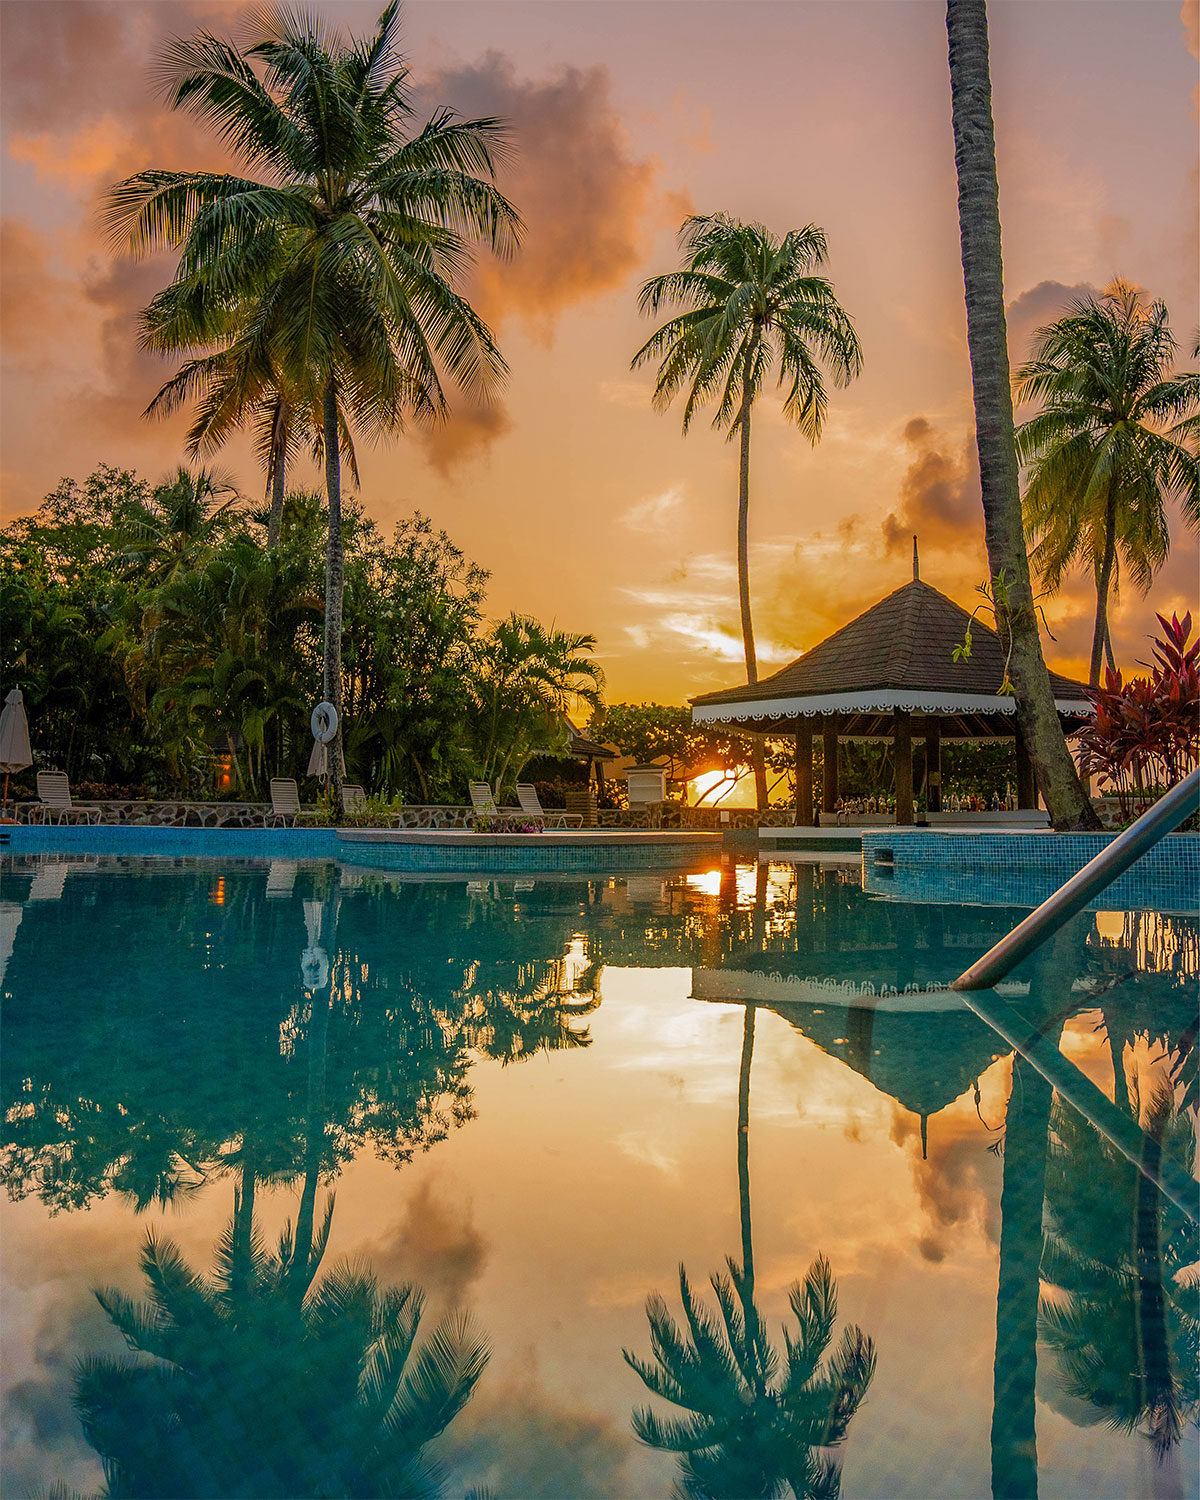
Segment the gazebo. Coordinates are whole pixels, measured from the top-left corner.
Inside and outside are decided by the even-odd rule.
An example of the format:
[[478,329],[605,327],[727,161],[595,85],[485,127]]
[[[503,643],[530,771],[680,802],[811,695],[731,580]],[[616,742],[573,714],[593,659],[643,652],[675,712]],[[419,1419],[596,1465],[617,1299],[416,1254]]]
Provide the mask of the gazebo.
[[[941,744],[944,739],[962,741],[1015,740],[1017,808],[1035,809],[1037,794],[1030,760],[1017,727],[1013,697],[1001,694],[1007,654],[996,632],[921,579],[914,538],[913,579],[773,675],[758,682],[693,697],[694,723],[722,723],[767,736],[795,738],[796,822],[804,827],[813,825],[813,735],[819,730],[823,740],[822,813],[834,814],[838,803],[837,741],[890,739],[894,743],[896,823],[914,822],[913,737],[924,738],[927,806],[930,812],[941,811]],[[1066,733],[1081,726],[1093,711],[1083,684],[1051,672],[1055,704]],[[954,648],[962,643],[970,626],[971,656],[955,661]]]

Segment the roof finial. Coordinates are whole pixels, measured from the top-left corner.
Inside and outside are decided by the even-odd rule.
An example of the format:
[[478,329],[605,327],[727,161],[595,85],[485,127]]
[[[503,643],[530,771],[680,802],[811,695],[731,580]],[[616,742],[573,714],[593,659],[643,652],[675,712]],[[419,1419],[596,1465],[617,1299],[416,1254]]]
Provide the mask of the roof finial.
[[917,536],[913,534],[913,580],[918,582],[920,577]]

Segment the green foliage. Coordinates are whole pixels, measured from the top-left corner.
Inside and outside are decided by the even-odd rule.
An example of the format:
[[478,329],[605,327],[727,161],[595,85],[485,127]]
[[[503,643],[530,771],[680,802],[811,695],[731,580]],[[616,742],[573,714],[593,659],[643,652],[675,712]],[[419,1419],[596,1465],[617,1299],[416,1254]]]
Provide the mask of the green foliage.
[[1035,545],[1031,559],[1048,591],[1057,592],[1066,574],[1080,565],[1095,577],[1098,597],[1091,682],[1097,682],[1102,646],[1114,668],[1107,626],[1107,595],[1116,591],[1122,571],[1144,594],[1171,548],[1165,503],[1177,499],[1191,528],[1200,527],[1200,482],[1194,429],[1200,403],[1200,374],[1173,371],[1177,350],[1163,302],[1146,303],[1136,288],[1119,281],[1101,296],[1075,300],[1061,319],[1036,331],[1034,358],[1017,372],[1017,397],[1040,403],[1040,409],[1017,430],[1018,454],[1027,467],[1024,509],[1027,529]]
[[[35,514],[0,531],[2,680],[24,691],[37,766],[65,770],[75,782],[144,783],[163,791],[198,793],[210,785],[214,757],[229,756],[235,795],[263,795],[271,775],[304,776],[312,745],[308,713],[321,694],[324,512],[321,496],[300,491],[286,497],[278,547],[263,549],[265,514],[249,510],[212,475],[181,470],[154,489],[127,472],[102,468],[82,486],[65,481]],[[386,539],[354,502],[345,509],[344,724],[349,777],[383,798],[427,802],[462,798],[468,781],[502,774],[514,781],[531,754],[565,748],[562,714],[578,698],[598,704],[601,678],[590,636],[572,636],[516,617],[489,629],[483,615],[487,574],[420,513],[403,519]]]
[[720,770],[733,777],[744,773],[751,764],[751,738],[718,724],[695,724],[689,707],[654,703],[610,704],[589,724],[590,737],[612,745],[639,764],[667,762],[667,776],[670,781],[683,781],[708,771]]
[[648,1407],[634,1411],[633,1428],[644,1444],[677,1455],[681,1482],[678,1494],[700,1500],[724,1496],[792,1496],[796,1500],[835,1500],[840,1491],[840,1463],[828,1450],[840,1446],[873,1378],[876,1358],[872,1340],[854,1325],[845,1329],[836,1349],[827,1359],[837,1317],[837,1294],[828,1261],[819,1255],[803,1279],[787,1289],[794,1328],[785,1324],[783,1352],[772,1347],[747,1274],[731,1259],[727,1274],[710,1278],[719,1309],[717,1316],[696,1297],[683,1266],[678,1274],[684,1321],[678,1324],[658,1294],[647,1302],[653,1361],[625,1352],[624,1357],[651,1392],[687,1412],[685,1417],[661,1417]]

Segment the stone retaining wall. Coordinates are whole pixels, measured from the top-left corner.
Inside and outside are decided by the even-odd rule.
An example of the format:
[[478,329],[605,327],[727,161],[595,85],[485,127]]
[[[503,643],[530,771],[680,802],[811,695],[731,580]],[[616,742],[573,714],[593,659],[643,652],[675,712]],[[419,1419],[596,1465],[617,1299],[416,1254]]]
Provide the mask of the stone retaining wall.
[[[261,828],[268,823],[270,804],[243,802],[157,801],[80,801],[77,806],[100,809],[100,822],[107,825],[224,828]],[[750,829],[760,826],[790,826],[795,819],[791,808],[776,808],[764,813],[749,808],[719,809],[707,807],[684,807],[676,803],[659,803],[643,809],[599,809],[596,825],[603,828],[715,831]],[[470,829],[475,816],[472,807],[460,805],[410,805],[402,809],[395,826],[410,829]],[[29,821],[34,804],[17,804],[17,815],[20,822]],[[551,822],[556,809],[547,809]]]

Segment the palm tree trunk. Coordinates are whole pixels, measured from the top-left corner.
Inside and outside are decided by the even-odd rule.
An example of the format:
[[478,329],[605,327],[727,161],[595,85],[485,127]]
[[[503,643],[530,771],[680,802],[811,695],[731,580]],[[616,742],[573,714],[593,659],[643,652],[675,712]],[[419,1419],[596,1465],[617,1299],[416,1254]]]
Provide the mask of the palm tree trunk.
[[344,553],[341,516],[340,451],[336,385],[332,372],[328,378],[324,395],[324,450],[328,504],[328,531],[326,569],[323,691],[325,699],[338,711],[339,724],[334,738],[328,747],[329,784],[332,792],[336,817],[340,820],[345,812],[343,787],[345,775],[341,718],[342,704],[342,683],[341,660],[344,579]]
[[1030,1063],[1018,1054],[1014,1059],[1011,1091],[1005,1131],[991,1441],[993,1500],[1038,1500],[1038,1476],[1035,1410],[1037,1324],[1040,1289],[1040,1265],[1047,1145],[1052,1089]]
[[[757,662],[751,610],[748,551],[749,478],[752,393],[750,374],[750,366],[758,339],[757,332],[753,338],[743,375],[743,392],[740,419],[740,448],[737,547],[739,603],[748,684],[756,684],[758,679]],[[755,780],[757,807],[766,808],[769,799],[762,738],[755,735],[752,739],[751,757]]]
[[271,495],[271,510],[268,524],[267,549],[274,549],[279,545],[282,515],[285,496],[285,475],[287,450],[286,409],[282,399],[276,401],[274,413],[270,465]]
[[996,582],[1003,574],[1008,595],[995,606],[1000,636],[1011,639],[1010,671],[1016,698],[1017,716],[1051,820],[1057,828],[1099,828],[1099,821],[1081,784],[1058,721],[1038,630],[1020,502],[1003,294],[1003,275],[985,0],[947,0],[947,24],[963,270],[987,547],[994,592],[1002,592]]
[[739,1077],[737,1141],[737,1155],[742,1261],[745,1294],[743,1300],[748,1336],[754,1319],[754,1264],[751,1215],[748,1136],[751,1073],[755,1035],[756,1005],[748,1003],[745,1009],[743,1038]]
[[1106,501],[1104,551],[1097,580],[1097,603],[1089,672],[1089,685],[1098,686],[1103,656],[1107,647],[1110,667],[1112,663],[1112,652],[1108,637],[1108,602],[1116,554],[1116,496],[1111,491]]

